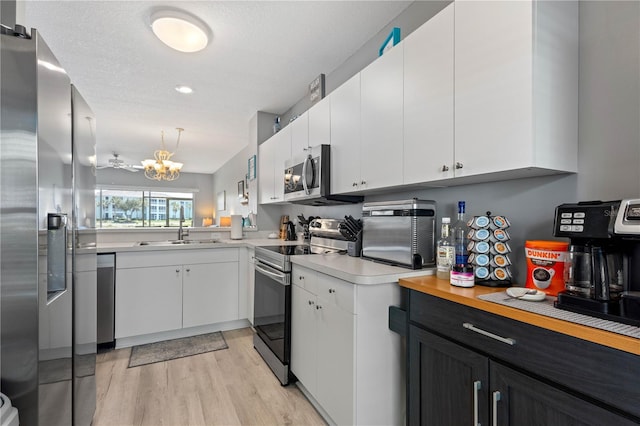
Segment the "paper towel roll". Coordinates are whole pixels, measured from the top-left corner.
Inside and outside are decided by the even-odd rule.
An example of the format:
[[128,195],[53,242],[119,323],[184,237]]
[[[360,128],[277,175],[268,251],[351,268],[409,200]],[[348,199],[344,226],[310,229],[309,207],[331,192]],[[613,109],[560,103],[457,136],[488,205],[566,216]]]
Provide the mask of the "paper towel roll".
[[242,239],[242,233],[243,219],[241,215],[231,215],[231,233],[230,238],[233,239],[237,240],[238,239]]

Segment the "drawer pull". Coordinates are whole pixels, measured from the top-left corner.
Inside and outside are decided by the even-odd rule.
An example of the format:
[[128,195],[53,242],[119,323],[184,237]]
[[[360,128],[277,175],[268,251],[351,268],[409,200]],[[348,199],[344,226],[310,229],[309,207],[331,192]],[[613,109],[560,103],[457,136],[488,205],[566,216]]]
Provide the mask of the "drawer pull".
[[511,345],[516,345],[516,340],[512,338],[508,338],[502,337],[493,333],[486,331],[476,327],[470,323],[462,323],[463,327],[472,331],[499,341],[506,344]]
[[501,395],[500,391],[494,391],[492,395],[492,418],[493,416],[492,422],[493,426],[497,426],[498,424],[498,403],[501,399]]
[[478,395],[479,391],[481,388],[481,381],[474,381],[473,385],[474,387],[473,401],[474,413],[474,421],[473,425],[476,426],[481,426],[479,422],[479,406],[478,401],[479,397]]

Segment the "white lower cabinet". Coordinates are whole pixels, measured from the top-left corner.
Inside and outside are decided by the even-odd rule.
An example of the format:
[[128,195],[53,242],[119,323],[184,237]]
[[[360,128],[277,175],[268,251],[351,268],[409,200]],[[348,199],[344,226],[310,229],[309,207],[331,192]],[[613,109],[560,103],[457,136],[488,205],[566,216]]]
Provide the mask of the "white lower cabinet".
[[126,252],[117,254],[115,311],[115,338],[125,338],[223,322],[237,320],[239,314],[238,277],[238,249],[168,251]]
[[182,327],[182,265],[124,269],[118,269],[116,273],[116,297],[115,308],[116,312],[115,329],[115,338],[127,337],[178,329]]
[[330,418],[330,423],[341,425],[389,425],[402,423],[404,410],[400,337],[388,330],[388,306],[399,303],[400,290],[396,283],[366,286],[356,285],[294,264],[292,275],[292,318],[291,369],[303,387]]
[[223,322],[238,319],[238,262],[225,262],[221,263],[183,265],[183,301],[182,324],[183,328]]

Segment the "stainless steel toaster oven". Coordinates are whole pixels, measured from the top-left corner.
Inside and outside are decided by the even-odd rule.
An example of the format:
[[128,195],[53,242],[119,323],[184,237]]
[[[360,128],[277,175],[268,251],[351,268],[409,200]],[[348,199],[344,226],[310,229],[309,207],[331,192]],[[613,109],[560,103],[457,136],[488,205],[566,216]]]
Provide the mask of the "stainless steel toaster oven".
[[371,259],[395,265],[418,269],[435,265],[435,231],[436,205],[435,201],[413,199],[409,200],[364,203],[362,217],[363,225],[362,256]]

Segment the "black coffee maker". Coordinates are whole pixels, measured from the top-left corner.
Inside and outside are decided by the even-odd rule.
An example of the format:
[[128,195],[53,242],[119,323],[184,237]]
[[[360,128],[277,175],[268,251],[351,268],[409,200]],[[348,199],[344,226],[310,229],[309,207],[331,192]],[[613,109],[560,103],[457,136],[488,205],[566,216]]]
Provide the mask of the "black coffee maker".
[[640,326],[640,199],[630,200],[580,202],[576,204],[562,204],[556,208],[554,226],[554,236],[570,238],[570,244],[565,263],[564,274],[565,290],[559,293],[555,306],[562,309]]

